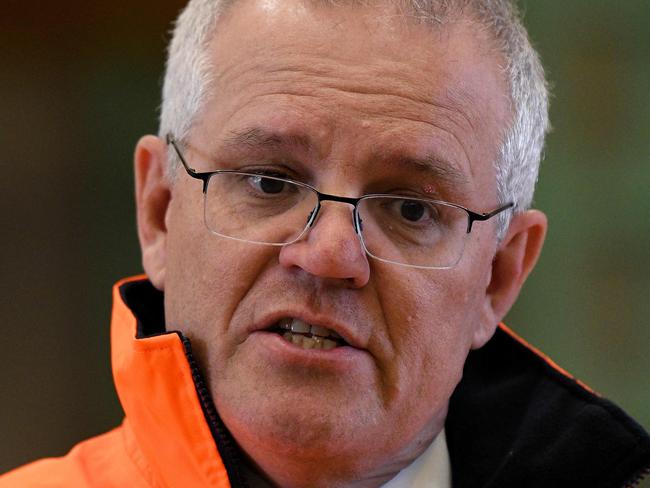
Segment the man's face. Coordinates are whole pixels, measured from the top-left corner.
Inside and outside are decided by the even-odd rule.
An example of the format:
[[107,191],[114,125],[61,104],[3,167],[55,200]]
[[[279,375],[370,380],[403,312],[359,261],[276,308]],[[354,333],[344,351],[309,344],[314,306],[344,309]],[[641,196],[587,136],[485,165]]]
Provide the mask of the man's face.
[[[244,449],[267,472],[267,455],[284,457],[287,469],[309,465],[314,473],[329,470],[333,479],[362,472],[380,473],[420,452],[443,426],[449,397],[460,379],[467,352],[485,341],[485,302],[496,245],[494,221],[475,225],[458,266],[445,270],[421,270],[383,263],[366,257],[352,226],[352,206],[335,202],[325,202],[315,225],[301,241],[281,248],[243,243],[211,235],[204,225],[201,183],[180,172],[175,182],[166,218],[167,232],[164,285],[167,328],[183,330],[196,348],[221,417]],[[266,168],[310,184],[326,193],[356,198],[367,193],[405,193],[444,199],[483,213],[497,207],[493,162],[510,116],[506,86],[497,59],[491,55],[477,28],[465,20],[434,28],[405,21],[387,9],[305,7],[302,3],[249,1],[235,6],[222,21],[208,52],[216,68],[209,95],[192,131],[184,154],[196,170]],[[296,318],[330,328],[348,340],[351,345],[327,351],[302,349],[266,329],[282,318]],[[444,176],[445,170],[426,170],[410,161],[431,160],[457,174],[453,185]]]

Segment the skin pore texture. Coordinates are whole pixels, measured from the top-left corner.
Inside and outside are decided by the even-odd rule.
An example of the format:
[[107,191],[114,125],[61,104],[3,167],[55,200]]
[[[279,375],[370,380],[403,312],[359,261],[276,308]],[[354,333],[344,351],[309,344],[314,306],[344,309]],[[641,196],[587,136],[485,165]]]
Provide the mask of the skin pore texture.
[[[314,226],[302,240],[282,248],[243,243],[214,236],[204,227],[202,184],[181,171],[172,182],[166,177],[167,145],[155,136],[141,138],[135,156],[139,232],[145,269],[154,285],[165,292],[167,330],[181,330],[191,339],[222,419],[248,457],[264,476],[280,487],[380,486],[421,454],[444,426],[449,398],[460,379],[468,350],[483,346],[514,301],[541,248],[546,228],[545,216],[536,210],[516,214],[504,239],[497,243],[495,220],[475,224],[460,262],[452,269],[420,270],[383,263],[365,256],[352,225],[352,206],[326,201]],[[500,59],[485,48],[490,43],[470,20],[460,19],[438,26],[419,25],[396,15],[390,7],[316,7],[297,2],[246,1],[235,5],[221,21],[208,50],[215,67],[210,93],[184,145],[185,156],[196,170],[270,168],[331,194],[354,197],[370,193],[413,193],[458,203],[479,213],[498,207],[493,162],[511,115],[506,83],[500,70]],[[315,352],[290,345],[279,336],[258,329],[283,317],[296,317],[334,329],[354,347]],[[433,161],[430,170],[411,161]]]

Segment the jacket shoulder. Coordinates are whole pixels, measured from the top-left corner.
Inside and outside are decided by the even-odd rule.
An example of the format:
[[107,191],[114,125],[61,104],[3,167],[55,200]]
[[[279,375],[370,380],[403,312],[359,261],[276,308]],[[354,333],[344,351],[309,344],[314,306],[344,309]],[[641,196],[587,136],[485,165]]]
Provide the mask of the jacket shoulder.
[[455,486],[526,487],[563,486],[617,487],[625,486],[650,468],[650,438],[643,428],[618,407],[571,376],[502,324],[492,339],[481,349],[470,353],[466,363],[463,378],[451,399],[447,425],[447,435]]
[[124,427],[120,426],[106,433],[81,442],[74,447],[67,455],[56,458],[47,458],[35,461],[20,467],[0,476],[0,488],[57,488],[61,487],[72,488],[107,488],[127,486],[137,488],[151,486],[145,480],[127,452],[124,440]]

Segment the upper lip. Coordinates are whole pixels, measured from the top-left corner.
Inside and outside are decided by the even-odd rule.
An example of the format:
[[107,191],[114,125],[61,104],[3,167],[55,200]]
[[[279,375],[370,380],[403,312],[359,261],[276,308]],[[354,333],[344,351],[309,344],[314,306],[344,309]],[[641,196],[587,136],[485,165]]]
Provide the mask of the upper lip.
[[339,321],[324,315],[305,311],[291,310],[281,310],[265,314],[250,327],[249,333],[268,329],[272,327],[283,318],[295,318],[309,324],[327,328],[339,334],[348,345],[360,349],[365,349],[364,341],[359,335],[359,330],[346,322]]

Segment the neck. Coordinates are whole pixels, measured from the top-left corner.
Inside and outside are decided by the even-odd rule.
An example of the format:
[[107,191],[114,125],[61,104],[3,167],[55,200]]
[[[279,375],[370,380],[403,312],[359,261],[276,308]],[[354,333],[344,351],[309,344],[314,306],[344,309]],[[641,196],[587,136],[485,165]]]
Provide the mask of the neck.
[[249,439],[240,439],[241,436],[236,436],[247,457],[248,464],[247,469],[252,488],[269,488],[275,486],[291,488],[308,486],[316,488],[373,488],[381,486],[393,478],[422,454],[431,444],[442,429],[444,422],[433,429],[427,429],[401,449],[391,449],[391,442],[376,442],[377,446],[365,445],[362,450],[355,446],[345,446],[337,444],[333,450],[323,446],[311,445],[308,449],[286,445],[279,445],[276,438],[267,441],[256,434]]

